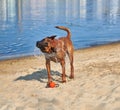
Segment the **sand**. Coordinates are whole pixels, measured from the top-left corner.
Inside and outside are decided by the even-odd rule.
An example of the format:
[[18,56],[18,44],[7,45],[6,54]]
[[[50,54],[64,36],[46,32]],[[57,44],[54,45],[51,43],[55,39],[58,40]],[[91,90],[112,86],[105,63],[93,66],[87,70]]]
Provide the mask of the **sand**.
[[[120,42],[114,43],[106,45],[93,47],[85,49],[76,50],[74,53],[75,80],[70,80],[67,76],[67,83],[61,84],[61,66],[57,63],[51,63],[51,69],[53,80],[56,83],[60,86],[56,88],[46,88],[47,78],[47,72],[46,72],[44,56],[40,56],[39,58],[33,57],[34,56],[15,59],[0,61],[0,110],[120,110]],[[69,77],[69,67],[70,69],[68,58],[66,58],[66,73]]]

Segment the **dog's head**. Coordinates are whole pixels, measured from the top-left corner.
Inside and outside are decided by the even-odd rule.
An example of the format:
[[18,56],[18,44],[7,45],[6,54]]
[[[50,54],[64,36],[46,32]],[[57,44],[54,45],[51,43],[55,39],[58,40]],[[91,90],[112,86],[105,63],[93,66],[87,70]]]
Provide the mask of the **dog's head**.
[[54,44],[56,35],[52,35],[54,36],[47,37],[41,40],[42,41],[38,41],[37,40],[36,45],[43,53],[50,53],[55,51]]

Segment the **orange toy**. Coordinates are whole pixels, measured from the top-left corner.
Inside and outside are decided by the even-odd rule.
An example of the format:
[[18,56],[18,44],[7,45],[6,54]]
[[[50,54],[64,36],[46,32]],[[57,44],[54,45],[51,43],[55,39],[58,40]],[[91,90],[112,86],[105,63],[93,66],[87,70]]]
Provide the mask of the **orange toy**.
[[54,83],[56,82],[51,81],[48,85],[50,88],[59,87],[59,85],[57,84]]
[[51,88],[53,88],[57,85],[55,83],[51,81],[49,84],[50,89]]

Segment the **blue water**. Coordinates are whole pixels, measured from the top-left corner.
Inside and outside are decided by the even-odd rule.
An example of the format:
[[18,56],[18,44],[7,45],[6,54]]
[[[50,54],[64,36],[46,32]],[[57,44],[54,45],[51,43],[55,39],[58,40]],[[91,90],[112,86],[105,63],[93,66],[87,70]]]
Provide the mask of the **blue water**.
[[64,36],[67,34],[64,32],[53,27],[57,25],[62,25],[70,28],[72,33],[72,39],[75,49],[82,48],[84,48],[96,45],[103,44],[120,40],[120,0],[0,0],[0,59],[6,59],[12,57],[31,55],[35,54],[34,53],[35,45],[37,40],[40,40],[45,37],[48,36],[53,35]]

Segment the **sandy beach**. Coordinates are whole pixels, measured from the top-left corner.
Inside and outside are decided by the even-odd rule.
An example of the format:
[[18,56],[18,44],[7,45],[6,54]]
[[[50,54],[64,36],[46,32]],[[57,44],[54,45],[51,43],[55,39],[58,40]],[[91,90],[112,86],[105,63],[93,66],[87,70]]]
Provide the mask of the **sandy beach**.
[[[8,60],[0,61],[0,110],[120,110],[120,42],[99,46],[83,49],[75,50],[74,54],[75,80],[70,80],[67,76],[67,83],[61,83],[61,68],[60,64],[56,63],[51,63],[51,70],[53,81],[60,85],[56,88],[46,88],[47,80],[47,72],[46,72],[44,56],[37,58],[33,56],[14,59]],[[69,77],[69,61],[66,57],[66,73]]]

